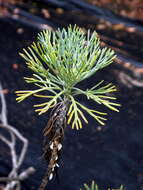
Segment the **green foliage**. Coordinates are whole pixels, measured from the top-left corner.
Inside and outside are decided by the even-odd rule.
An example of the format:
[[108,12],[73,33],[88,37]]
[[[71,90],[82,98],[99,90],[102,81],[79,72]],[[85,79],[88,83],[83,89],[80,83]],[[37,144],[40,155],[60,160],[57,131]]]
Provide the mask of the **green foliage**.
[[[87,36],[79,27],[75,26],[73,27],[69,26],[67,30],[64,29],[55,31],[46,30],[39,33],[38,36],[37,42],[33,42],[31,46],[23,50],[23,53],[19,53],[26,61],[27,66],[31,69],[33,73],[32,77],[26,77],[24,78],[27,83],[32,83],[37,86],[37,90],[17,91],[16,93],[18,97],[16,101],[20,102],[30,96],[38,97],[45,100],[43,103],[34,105],[36,109],[35,111],[41,114],[45,113],[51,108],[57,105],[58,101],[64,101],[68,100],[70,104],[67,116],[68,116],[68,124],[71,124],[72,128],[78,129],[82,128],[82,120],[84,120],[87,124],[88,122],[83,112],[84,110],[98,122],[102,125],[104,125],[105,117],[106,113],[101,112],[94,109],[90,109],[80,103],[76,100],[76,96],[82,94],[88,98],[99,104],[102,104],[114,111],[118,111],[117,107],[121,106],[113,101],[117,98],[105,95],[116,91],[116,87],[110,83],[111,84],[106,85],[102,85],[103,81],[100,82],[92,88],[85,90],[77,88],[76,84],[88,78],[94,74],[99,70],[104,68],[112,63],[115,56],[114,51],[108,48],[101,48],[99,38],[96,32],[91,33],[88,30]],[[43,91],[47,91],[48,95],[42,94]]]
[[[99,190],[98,185],[94,183],[96,182],[92,181],[91,186],[89,186],[86,184],[84,184],[84,189],[83,190]],[[117,189],[113,188],[113,189],[108,188],[108,190],[124,190],[123,185],[121,185],[120,188],[115,188]],[[81,190],[83,189],[79,189]]]

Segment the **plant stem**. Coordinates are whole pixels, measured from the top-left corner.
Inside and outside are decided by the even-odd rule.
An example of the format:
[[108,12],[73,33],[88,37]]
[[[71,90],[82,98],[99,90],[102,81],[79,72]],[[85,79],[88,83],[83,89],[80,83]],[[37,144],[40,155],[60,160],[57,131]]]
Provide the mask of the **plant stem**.
[[[39,190],[44,190],[49,180],[51,180],[53,176],[55,173],[55,168],[56,170],[59,166],[60,155],[64,137],[64,132],[66,125],[66,118],[68,107],[68,101],[66,98],[65,100],[61,102],[55,107],[51,113],[50,119],[49,119],[47,127],[46,126],[43,132],[46,141],[44,144],[43,151],[44,149],[44,154],[43,154],[45,159],[48,163],[48,166],[45,175],[39,188]],[[47,141],[47,137],[48,139],[48,144]]]

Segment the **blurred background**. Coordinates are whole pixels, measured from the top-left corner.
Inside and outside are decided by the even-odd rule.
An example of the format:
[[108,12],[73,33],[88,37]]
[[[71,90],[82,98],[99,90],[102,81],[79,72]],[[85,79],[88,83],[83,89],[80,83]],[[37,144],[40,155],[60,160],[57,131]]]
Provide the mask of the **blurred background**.
[[[29,88],[29,85],[25,84],[23,77],[31,75],[22,58],[18,54],[32,42],[36,40],[37,33],[44,29],[56,29],[76,24],[86,31],[87,29],[96,30],[101,38],[101,45],[110,47],[114,49],[117,55],[116,59],[112,65],[97,74],[81,85],[87,87],[101,80],[108,82],[112,82],[117,86],[118,90],[116,94],[118,101],[122,106],[119,113],[114,113],[110,110],[106,110],[109,118],[105,127],[101,127],[91,118],[88,126],[85,125],[81,131],[72,130],[69,126],[66,130],[64,146],[61,161],[61,166],[58,173],[59,177],[51,182],[46,189],[53,190],[79,190],[83,185],[83,183],[90,183],[92,179],[98,184],[101,190],[109,188],[117,189],[122,183],[127,190],[143,190],[143,93],[143,0],[28,0],[0,0],[0,82],[3,88],[1,91],[5,96],[7,107],[7,116],[9,123],[28,139],[29,145],[27,153],[21,168],[21,170],[31,166],[37,169],[35,173],[22,182],[22,190],[33,190],[37,189],[44,174],[46,168],[46,164],[42,158],[42,131],[47,123],[48,118],[48,114],[39,117],[33,110],[34,99],[30,99],[19,104],[16,103],[14,91]],[[7,176],[11,168],[11,161],[8,147],[4,143],[0,143],[0,177]],[[16,147],[17,151],[20,151],[21,147],[18,143]],[[84,101],[84,104],[88,104],[85,99],[81,98],[80,101]],[[3,184],[1,182],[1,190]]]

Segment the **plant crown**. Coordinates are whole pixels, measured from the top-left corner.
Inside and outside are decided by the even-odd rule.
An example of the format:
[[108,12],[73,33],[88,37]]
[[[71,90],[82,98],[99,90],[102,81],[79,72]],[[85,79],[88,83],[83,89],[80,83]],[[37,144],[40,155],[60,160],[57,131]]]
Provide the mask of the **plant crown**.
[[[55,107],[57,103],[63,101],[68,100],[69,104],[69,108],[67,114],[67,123],[71,124],[72,128],[78,129],[82,128],[82,119],[87,123],[89,122],[85,116],[84,112],[86,112],[102,125],[104,125],[105,117],[106,113],[101,112],[95,109],[92,109],[87,107],[76,100],[76,96],[82,94],[88,98],[99,104],[102,104],[114,111],[118,111],[117,107],[121,105],[114,102],[116,98],[108,94],[117,90],[115,86],[111,83],[103,86],[103,80],[91,88],[84,90],[79,88],[78,89],[76,85],[80,82],[92,76],[98,71],[111,64],[115,56],[114,51],[111,49],[106,47],[102,48],[100,46],[100,40],[96,32],[90,33],[89,29],[86,35],[78,26],[70,26],[66,29],[68,30],[64,29],[55,31],[45,30],[39,33],[38,36],[37,42],[33,42],[27,49],[23,49],[23,53],[19,53],[26,61],[28,68],[32,70],[33,74],[32,77],[23,77],[27,83],[32,83],[38,87],[34,90],[16,91],[17,97],[16,101],[20,102],[29,97],[29,96],[33,96],[38,97],[45,100],[43,103],[34,105],[36,109],[35,111],[40,115],[46,112],[51,108]],[[45,90],[47,94],[43,93]]]

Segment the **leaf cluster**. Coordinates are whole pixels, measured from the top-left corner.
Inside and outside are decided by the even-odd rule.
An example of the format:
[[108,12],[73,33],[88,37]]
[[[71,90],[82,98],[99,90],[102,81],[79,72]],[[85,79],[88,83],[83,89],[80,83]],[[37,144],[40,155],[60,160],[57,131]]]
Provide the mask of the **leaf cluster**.
[[[47,30],[43,31],[38,34],[37,42],[33,42],[27,49],[23,49],[23,53],[19,53],[26,61],[27,66],[31,69],[33,73],[32,77],[26,77],[24,78],[27,83],[32,83],[37,86],[37,90],[17,91],[16,93],[18,97],[16,101],[20,102],[30,96],[38,97],[47,100],[42,103],[34,105],[34,106],[39,114],[42,114],[46,112],[51,108],[57,105],[58,102],[68,100],[70,104],[67,116],[68,116],[68,124],[71,124],[73,129],[74,128],[78,129],[82,128],[82,120],[84,120],[87,124],[88,122],[83,112],[85,111],[97,121],[102,125],[104,125],[104,122],[106,113],[101,112],[94,109],[88,108],[76,100],[76,96],[82,94],[88,98],[99,104],[102,104],[115,111],[119,111],[116,107],[121,106],[113,101],[117,99],[111,96],[107,96],[107,94],[116,91],[116,87],[110,83],[111,84],[106,85],[102,85],[103,81],[100,82],[92,88],[85,90],[77,88],[76,84],[88,78],[94,74],[99,70],[102,69],[112,63],[115,56],[114,51],[108,48],[101,48],[99,38],[96,32],[90,33],[89,29],[86,35],[79,27],[75,26],[73,27],[69,26],[67,30],[65,29],[54,31]],[[43,90],[47,92],[47,95],[43,94]]]
[[[89,186],[86,184],[84,184],[84,190],[99,190],[97,183],[96,185],[94,180],[93,182],[92,180],[91,186]],[[120,188],[116,189],[112,189],[108,188],[108,190],[124,190],[123,185],[121,185]],[[82,190],[81,188],[80,190]]]

